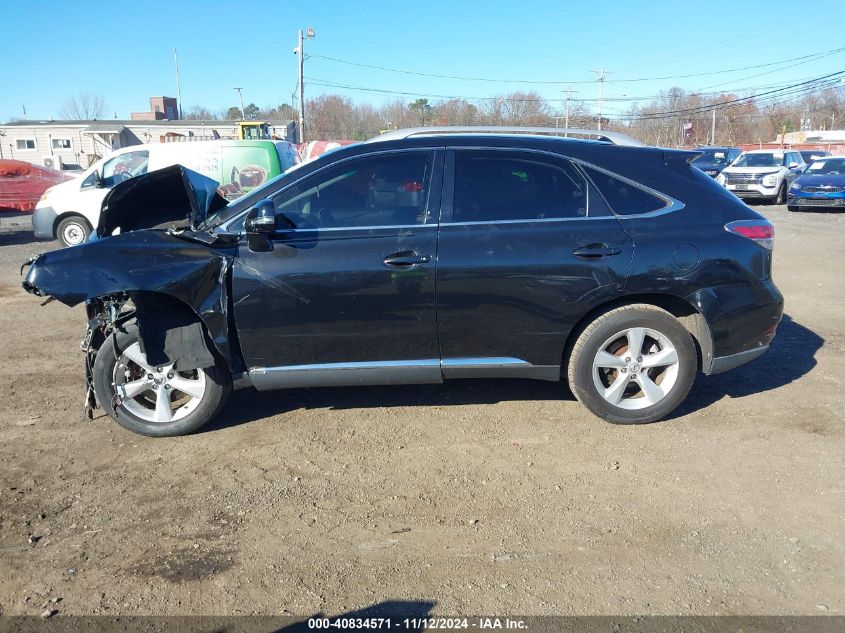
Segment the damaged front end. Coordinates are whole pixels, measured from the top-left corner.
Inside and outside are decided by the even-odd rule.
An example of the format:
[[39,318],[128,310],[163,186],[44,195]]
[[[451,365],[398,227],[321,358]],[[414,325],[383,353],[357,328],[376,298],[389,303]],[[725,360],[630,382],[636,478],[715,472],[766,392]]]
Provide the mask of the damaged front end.
[[[96,355],[108,338],[131,321],[137,324],[141,349],[150,364],[165,365],[176,363],[184,370],[208,368],[220,357],[233,375],[244,370],[231,316],[230,275],[236,244],[228,237],[195,230],[209,212],[220,207],[215,181],[178,166],[120,183],[105,199],[97,233],[100,238],[76,246],[43,253],[23,264],[30,267],[21,285],[28,293],[57,300],[71,307],[85,301],[89,325],[81,345],[86,357],[86,384],[85,409],[89,418],[97,404],[92,385],[92,372]],[[171,229],[144,230],[151,225],[171,224]]]

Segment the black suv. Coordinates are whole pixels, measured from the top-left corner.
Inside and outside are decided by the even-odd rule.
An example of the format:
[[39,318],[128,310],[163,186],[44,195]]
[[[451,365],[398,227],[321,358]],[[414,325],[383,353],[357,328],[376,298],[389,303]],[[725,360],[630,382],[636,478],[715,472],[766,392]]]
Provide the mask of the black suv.
[[600,418],[619,423],[651,422],[666,416],[686,398],[697,372],[718,374],[764,354],[782,316],[783,298],[770,278],[774,226],[689,163],[698,153],[649,147],[615,133],[551,130],[543,128],[417,129],[394,132],[326,154],[285,174],[230,205],[215,193],[216,183],[176,165],[119,184],[107,195],[94,240],[34,257],[23,288],[71,305],[85,301],[90,321],[83,345],[88,361],[88,409],[99,404],[116,422],[140,434],[163,436],[192,432],[216,415],[234,385],[265,390],[304,387],[439,383],[448,378],[528,378],[568,382],[576,397]]
[[692,163],[696,167],[700,169],[709,176],[716,178],[724,168],[729,166],[742,152],[741,148],[732,147],[702,146],[695,151],[700,154]]

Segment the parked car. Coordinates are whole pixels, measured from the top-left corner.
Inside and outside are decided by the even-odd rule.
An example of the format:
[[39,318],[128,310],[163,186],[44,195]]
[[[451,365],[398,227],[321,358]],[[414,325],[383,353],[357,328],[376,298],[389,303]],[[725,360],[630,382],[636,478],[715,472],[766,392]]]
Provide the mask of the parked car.
[[815,160],[829,156],[830,156],[830,152],[821,150],[798,150],[807,165],[809,165]]
[[282,173],[299,161],[295,145],[282,141],[231,141],[203,141],[137,145],[119,149],[99,161],[74,179],[48,189],[38,202],[32,219],[35,237],[42,239],[59,239],[64,246],[78,245],[86,240],[98,222],[101,205],[109,190],[117,184],[156,169],[178,164],[213,178],[220,183],[221,193],[228,199],[234,199]]
[[806,169],[802,175],[793,182],[789,190],[787,203],[789,211],[800,211],[805,208],[814,207],[845,209],[845,156],[828,156],[820,160],[816,160]]
[[703,147],[696,150],[702,154],[693,161],[693,165],[701,170],[705,173],[714,178],[719,175],[723,169],[731,164],[742,152],[741,148],[729,147],[724,147],[709,146]]
[[785,204],[787,196],[787,191],[792,181],[802,172],[806,165],[800,153],[796,150],[755,150],[744,152],[717,177],[717,181],[740,198],[765,198],[777,204]]
[[32,212],[37,202],[46,190],[52,186],[70,179],[72,176],[60,171],[46,168],[23,161],[8,159],[0,159],[0,209],[9,209],[24,212]]
[[[211,180],[176,166],[117,185],[106,198],[97,240],[34,257],[22,286],[39,297],[50,296],[70,306],[85,301],[90,325],[82,346],[87,355],[88,407],[98,404],[118,423],[135,432],[158,437],[198,430],[218,413],[233,385],[266,390],[307,387],[434,383],[453,378],[526,378],[568,382],[575,396],[599,417],[619,424],[661,420],[685,400],[698,371],[715,375],[757,358],[767,350],[782,315],[783,299],[771,277],[774,226],[689,163],[691,152],[646,147],[620,133],[568,130],[569,136],[600,134],[601,142],[540,135],[565,132],[551,128],[492,129],[499,133],[474,133],[475,128],[420,128],[398,131],[326,154],[226,205]],[[183,223],[179,230],[140,230],[142,217],[153,225],[167,217]],[[399,184],[387,196],[378,192],[384,182]]]

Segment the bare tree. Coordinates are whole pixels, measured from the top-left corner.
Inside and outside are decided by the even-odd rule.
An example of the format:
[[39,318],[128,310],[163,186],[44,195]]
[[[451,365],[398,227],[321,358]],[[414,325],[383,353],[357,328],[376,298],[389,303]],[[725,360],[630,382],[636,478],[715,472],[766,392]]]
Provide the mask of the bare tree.
[[508,125],[547,126],[553,124],[548,103],[538,94],[534,92],[513,92],[491,100],[483,106],[483,117],[486,123],[492,125]]
[[189,120],[218,120],[224,118],[218,113],[212,112],[211,110],[203,106],[195,105],[184,111],[184,119]]
[[86,93],[79,93],[78,95],[72,96],[63,103],[59,110],[59,114],[65,119],[78,120],[94,120],[101,119],[106,109],[106,105],[104,97],[100,94]]

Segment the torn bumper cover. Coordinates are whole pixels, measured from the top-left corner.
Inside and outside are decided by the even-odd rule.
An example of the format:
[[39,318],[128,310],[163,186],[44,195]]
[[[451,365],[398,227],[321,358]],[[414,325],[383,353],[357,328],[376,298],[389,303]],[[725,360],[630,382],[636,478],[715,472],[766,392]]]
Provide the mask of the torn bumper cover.
[[233,246],[208,233],[191,231],[137,230],[169,223],[197,226],[225,200],[216,193],[217,182],[178,165],[132,179],[117,186],[105,198],[97,235],[110,237],[92,240],[76,246],[44,253],[26,262],[30,267],[22,284],[25,290],[38,296],[54,298],[71,307],[82,302],[100,305],[101,299],[120,296],[132,299],[143,350],[152,364],[165,364],[178,361],[181,368],[192,369],[214,365],[213,349],[217,351],[232,371],[240,371],[242,363],[236,343],[230,341],[228,288]]
[[236,369],[240,363],[230,346],[228,327],[228,275],[232,259],[231,255],[200,243],[189,242],[162,231],[138,231],[45,253],[33,259],[22,285],[27,292],[42,297],[52,297],[69,306],[103,297],[125,293],[133,299],[142,340],[149,361],[154,364],[179,357],[182,368],[191,356],[204,367],[214,363],[207,357],[200,357],[193,345],[189,349],[177,343],[180,338],[193,337],[184,328],[198,317],[216,349],[231,368]]

